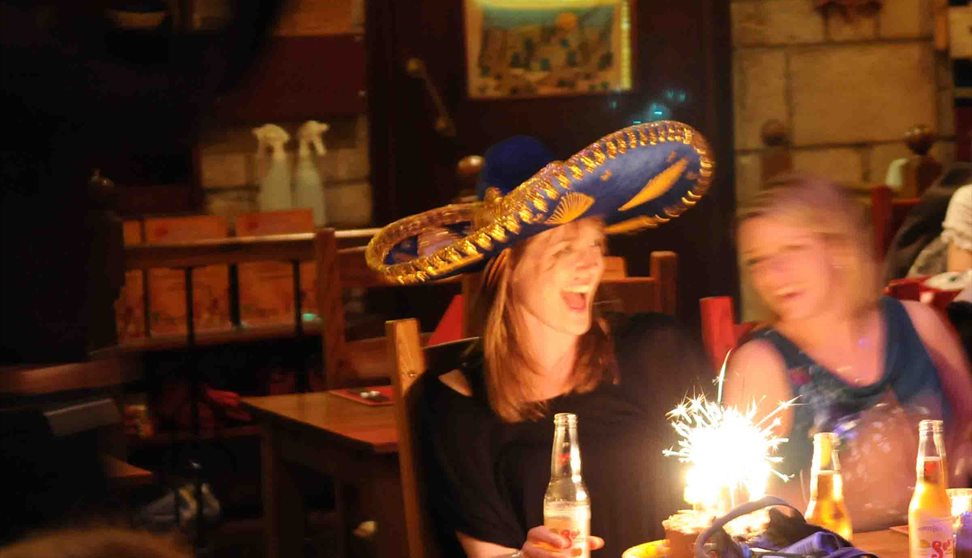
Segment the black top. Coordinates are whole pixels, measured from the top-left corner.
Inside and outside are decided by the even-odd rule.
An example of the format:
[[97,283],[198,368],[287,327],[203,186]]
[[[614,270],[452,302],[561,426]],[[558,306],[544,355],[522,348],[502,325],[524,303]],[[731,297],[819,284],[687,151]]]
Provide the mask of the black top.
[[578,431],[582,460],[582,473],[592,501],[592,534],[605,538],[606,548],[597,554],[618,557],[628,547],[662,537],[661,521],[682,505],[681,467],[674,458],[664,458],[661,451],[674,445],[676,438],[664,415],[684,398],[710,386],[713,376],[700,344],[666,315],[641,315],[626,319],[612,327],[621,378],[617,385],[605,384],[586,394],[569,394],[549,400],[546,414],[542,419],[511,424],[502,422],[488,405],[483,381],[481,353],[472,352],[462,366],[474,395],[463,396],[438,380],[439,373],[426,373],[420,388],[421,438],[429,501],[446,555],[463,555],[454,534],[457,530],[477,539],[519,549],[529,529],[543,523],[543,497],[549,478],[554,413],[571,412],[578,416]]

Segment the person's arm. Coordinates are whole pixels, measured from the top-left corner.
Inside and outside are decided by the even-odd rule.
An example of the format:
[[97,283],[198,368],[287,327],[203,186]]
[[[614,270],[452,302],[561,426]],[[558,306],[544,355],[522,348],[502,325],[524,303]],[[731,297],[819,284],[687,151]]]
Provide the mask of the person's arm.
[[462,372],[452,371],[437,378],[427,377],[422,379],[424,390],[420,399],[420,409],[422,436],[422,459],[433,519],[444,532],[453,532],[468,556],[475,558],[489,558],[512,555],[523,542],[523,529],[518,525],[510,503],[501,496],[494,479],[495,456],[488,441],[491,437],[491,421],[486,411],[469,396],[469,384]]
[[[754,403],[757,407],[757,417],[762,417],[770,413],[782,402],[790,400],[793,396],[786,374],[785,363],[782,357],[767,341],[755,340],[744,344],[733,352],[728,362],[724,390],[724,405],[744,410]],[[793,421],[794,411],[790,408],[779,414],[780,423],[775,430],[775,435],[784,436],[789,434]]]
[[972,268],[972,185],[966,185],[957,189],[951,197],[943,223],[942,239],[948,247],[946,261],[946,271],[964,271]]
[[[793,399],[793,393],[788,381],[785,363],[782,357],[769,342],[757,339],[746,343],[734,350],[727,364],[723,401],[725,407],[734,407],[743,411],[755,403],[757,410],[756,417],[762,417],[774,411],[781,402]],[[807,503],[799,477],[786,482],[780,482],[774,477],[771,481],[768,492],[772,495],[780,497],[798,506]],[[791,435],[794,418],[793,407],[789,407],[777,415],[780,420],[774,431],[775,435],[786,437]],[[801,469],[810,465],[800,464]]]
[[456,535],[465,553],[468,558],[497,558],[514,556],[517,551],[515,549],[477,539],[458,531],[457,530]]
[[950,271],[961,272],[972,268],[972,250],[966,250],[954,243],[948,243],[946,271]]
[[902,301],[905,308],[936,368],[944,394],[950,404],[953,414],[954,426],[949,434],[950,441],[949,445],[952,458],[952,473],[960,475],[972,473],[972,371],[955,333],[934,309],[917,301]]
[[[566,548],[567,540],[545,527],[539,526],[530,530],[527,535],[527,539],[522,548],[518,550],[479,540],[457,531],[456,534],[464,551],[468,558],[508,558],[512,557],[535,558],[564,558],[570,555]],[[596,550],[604,546],[604,541],[598,537],[591,536],[589,540],[591,550]]]

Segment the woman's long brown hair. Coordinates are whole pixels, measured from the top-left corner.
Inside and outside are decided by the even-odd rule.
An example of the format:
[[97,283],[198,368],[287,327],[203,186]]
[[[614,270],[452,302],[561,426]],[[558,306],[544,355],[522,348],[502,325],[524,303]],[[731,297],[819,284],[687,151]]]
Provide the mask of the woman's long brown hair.
[[[507,249],[509,253],[494,260],[485,274],[490,279],[484,281],[474,305],[472,326],[479,328],[482,338],[485,383],[489,402],[493,410],[506,422],[518,422],[542,418],[546,410],[546,402],[530,400],[528,374],[538,374],[534,361],[523,341],[521,318],[516,311],[516,301],[513,295],[512,274],[524,254],[526,241]],[[580,337],[572,377],[572,393],[588,393],[604,381],[617,382],[618,374],[613,343],[607,323],[595,310],[590,330]]]

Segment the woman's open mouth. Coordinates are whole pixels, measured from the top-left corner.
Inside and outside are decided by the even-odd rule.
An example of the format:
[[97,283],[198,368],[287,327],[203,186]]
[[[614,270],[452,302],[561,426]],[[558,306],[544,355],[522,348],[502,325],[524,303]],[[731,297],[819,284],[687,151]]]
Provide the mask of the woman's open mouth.
[[788,303],[793,301],[799,297],[801,293],[799,290],[790,288],[792,289],[782,289],[776,292],[775,296],[779,301],[784,303]]
[[589,305],[589,299],[592,294],[593,288],[589,285],[581,285],[579,286],[569,287],[561,291],[561,296],[568,308],[572,311],[585,311]]

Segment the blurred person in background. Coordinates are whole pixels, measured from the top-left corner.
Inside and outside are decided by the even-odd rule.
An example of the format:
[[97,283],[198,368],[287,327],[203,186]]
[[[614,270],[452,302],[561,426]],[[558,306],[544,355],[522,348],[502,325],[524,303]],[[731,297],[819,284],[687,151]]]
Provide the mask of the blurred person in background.
[[799,491],[806,482],[812,454],[812,434],[818,431],[836,431],[841,438],[845,496],[855,529],[869,530],[899,524],[905,516],[913,482],[918,420],[925,418],[944,419],[954,479],[967,479],[972,453],[972,372],[953,331],[935,309],[919,302],[883,297],[863,210],[842,187],[826,179],[803,175],[777,177],[738,211],[737,242],[741,266],[759,297],[767,327],[760,328],[733,353],[728,364],[726,395],[728,404],[745,407],[754,402],[765,412],[797,396],[797,403],[782,413],[778,434],[790,439],[782,447],[782,473],[798,476],[795,482],[779,487],[780,494],[797,504],[807,496]]

